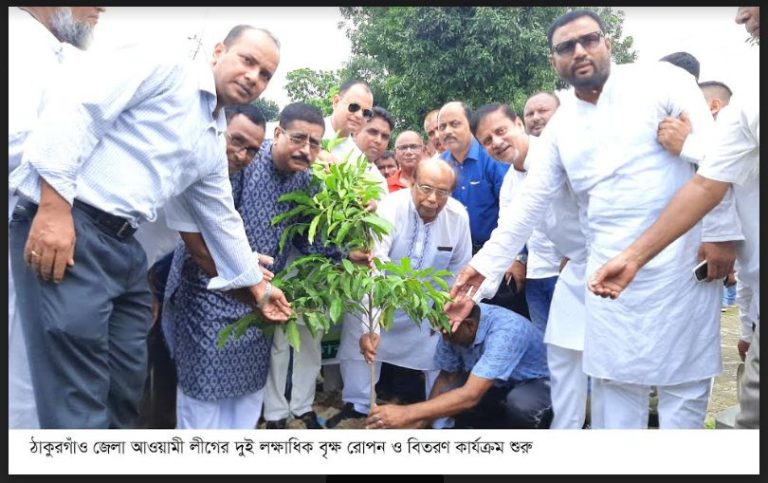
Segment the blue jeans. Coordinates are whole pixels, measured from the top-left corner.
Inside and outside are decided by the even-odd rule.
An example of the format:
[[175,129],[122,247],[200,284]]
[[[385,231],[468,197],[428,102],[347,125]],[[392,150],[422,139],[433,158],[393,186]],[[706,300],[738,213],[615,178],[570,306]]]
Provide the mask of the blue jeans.
[[735,304],[736,298],[736,283],[730,287],[726,286],[723,291],[722,306],[730,306]]
[[546,328],[547,321],[553,293],[558,277],[553,275],[552,277],[537,279],[526,279],[525,293],[531,322],[543,332]]

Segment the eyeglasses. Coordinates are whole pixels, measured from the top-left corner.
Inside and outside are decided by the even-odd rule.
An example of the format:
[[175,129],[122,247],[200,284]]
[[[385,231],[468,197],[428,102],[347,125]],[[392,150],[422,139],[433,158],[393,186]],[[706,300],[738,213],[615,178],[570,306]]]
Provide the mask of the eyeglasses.
[[[356,103],[348,103],[348,112],[354,113],[358,111],[362,108],[360,104]],[[374,116],[374,112],[370,109],[362,109],[362,116],[370,121]]]
[[229,144],[238,152],[245,150],[249,158],[253,158],[259,153],[260,147],[248,146],[246,145],[246,141],[238,136],[234,137],[225,131],[225,135]]
[[317,139],[311,137],[307,134],[301,133],[290,133],[281,127],[278,126],[281,132],[287,135],[290,141],[293,145],[302,147],[308,143],[311,150],[319,150],[321,147],[321,141]]
[[585,49],[590,50],[596,47],[599,43],[600,39],[604,37],[604,33],[600,31],[596,31],[570,40],[559,43],[553,47],[552,51],[561,56],[572,56],[575,50],[576,44],[580,44]]
[[425,147],[421,144],[406,144],[408,145],[403,145],[395,146],[395,149],[399,151],[420,151]]
[[414,185],[421,193],[427,197],[434,193],[437,199],[441,200],[445,199],[449,197],[451,193],[450,191],[441,189],[435,188],[431,186],[418,183],[414,183]]

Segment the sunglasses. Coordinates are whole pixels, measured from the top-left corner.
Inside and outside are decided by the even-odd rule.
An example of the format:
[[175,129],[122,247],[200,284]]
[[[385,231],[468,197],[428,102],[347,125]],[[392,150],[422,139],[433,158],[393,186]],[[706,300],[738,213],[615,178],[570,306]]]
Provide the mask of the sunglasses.
[[557,55],[565,57],[573,55],[577,44],[580,44],[585,50],[590,50],[596,47],[599,43],[600,39],[604,37],[604,33],[600,31],[596,31],[570,40],[559,43],[553,46],[553,50]]
[[[356,103],[349,103],[348,106],[348,110],[350,113],[354,113],[358,111],[362,108],[360,104]],[[374,116],[374,112],[370,109],[362,109],[362,116],[368,120],[372,119]]]

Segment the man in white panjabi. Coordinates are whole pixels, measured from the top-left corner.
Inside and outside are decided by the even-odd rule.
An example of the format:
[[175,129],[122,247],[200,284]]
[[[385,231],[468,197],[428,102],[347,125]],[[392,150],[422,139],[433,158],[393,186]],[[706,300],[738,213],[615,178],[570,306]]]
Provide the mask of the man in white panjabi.
[[[574,97],[567,98],[542,134],[540,146],[532,152],[531,169],[519,197],[519,211],[508,213],[487,244],[457,278],[451,293],[460,294],[481,284],[485,277],[493,278],[508,265],[559,188],[569,182],[582,209],[586,208],[589,252],[587,274],[617,254],[654,221],[678,189],[695,174],[692,164],[667,152],[656,138],[658,124],[667,116],[677,117],[684,111],[691,120],[693,131],[704,135],[713,128],[713,120],[693,77],[668,63],[610,65],[611,41],[606,38],[603,21],[592,11],[580,10],[567,13],[554,22],[548,31],[552,64],[560,76],[575,87]],[[587,316],[583,358],[584,372],[593,378],[592,423],[595,428],[641,429],[646,427],[650,386],[658,386],[660,428],[703,428],[712,377],[720,372],[719,310],[721,282],[699,283],[692,276],[701,239],[701,225],[697,225],[640,271],[634,284],[617,300],[606,300],[592,295],[585,297]]]
[[[391,260],[397,263],[401,258],[409,257],[413,268],[429,267],[454,273],[471,259],[471,240],[468,215],[462,205],[449,196],[457,180],[454,171],[445,161],[432,158],[421,162],[417,168],[413,187],[389,194],[379,205],[377,213],[393,224],[393,230],[374,246],[374,255],[383,260]],[[440,334],[432,331],[427,321],[416,324],[401,311],[396,311],[392,328],[378,336],[370,337],[358,319],[346,320],[343,327],[339,356],[344,384],[342,395],[346,411],[328,421],[327,426],[331,428],[347,417],[361,417],[369,412],[370,369],[362,354],[361,345],[365,344],[375,355],[376,375],[380,373],[382,362],[423,371],[425,375],[425,398],[440,371],[434,360],[434,354]]]
[[[549,429],[581,429],[585,423],[588,380],[582,369],[582,357],[586,317],[584,297],[585,274],[587,254],[586,241],[586,213],[581,210],[569,185],[565,183],[555,196],[549,209],[529,241],[529,266],[531,258],[531,241],[536,233],[551,246],[551,252],[562,253],[568,260],[557,279],[548,313],[544,335],[547,351],[547,363],[550,374],[551,401],[554,415]],[[526,177],[520,168],[530,169],[528,151],[533,150],[538,142],[537,136],[526,134],[520,119],[508,105],[496,103],[480,107],[473,114],[472,124],[473,134],[494,159],[513,164],[506,177],[501,191],[500,218],[504,218],[514,193]],[[492,295],[487,290],[498,288],[498,282],[485,284],[473,298],[476,303]]]
[[[13,9],[9,11],[9,38],[14,40],[9,46],[9,98],[9,173],[15,169],[21,161],[26,138],[36,125],[39,113],[46,101],[46,93],[51,82],[59,77],[63,63],[70,63],[79,51],[65,44],[85,50],[91,42],[93,30],[104,7],[24,7],[19,10]],[[9,428],[35,428],[39,427],[25,344],[21,330],[20,314],[16,309],[16,294],[12,275],[9,269],[9,421]],[[15,205],[17,197],[9,191],[9,217]]]

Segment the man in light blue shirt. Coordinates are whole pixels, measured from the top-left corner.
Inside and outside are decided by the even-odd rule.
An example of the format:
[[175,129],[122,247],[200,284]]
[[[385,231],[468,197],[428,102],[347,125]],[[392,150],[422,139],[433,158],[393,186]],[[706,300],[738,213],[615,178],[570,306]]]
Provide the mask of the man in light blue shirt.
[[145,254],[132,235],[139,223],[154,220],[158,209],[174,196],[193,213],[216,265],[217,274],[207,288],[224,291],[245,286],[266,319],[284,322],[291,312],[283,293],[265,281],[248,243],[240,216],[234,208],[225,152],[223,106],[254,101],[266,87],[279,63],[279,42],[267,31],[243,25],[235,27],[214,49],[210,65],[197,65],[174,57],[156,58],[154,50],[128,49],[110,55],[111,64],[95,63],[77,82],[62,82],[67,94],[56,96],[41,114],[38,127],[30,136],[21,164],[9,179],[10,189],[21,197],[10,223],[12,266],[25,326],[25,342],[33,364],[31,368],[41,428],[128,428],[135,424],[146,364],[146,336],[150,319],[151,297],[147,284]]
[[549,427],[552,416],[546,353],[541,331],[525,318],[502,307],[481,303],[476,305],[455,332],[444,336],[438,343],[434,359],[441,372],[434,384],[429,400],[405,406],[393,405],[374,406],[367,421],[368,428],[403,428],[423,426],[438,418],[456,416],[455,427],[472,428],[543,429]]

